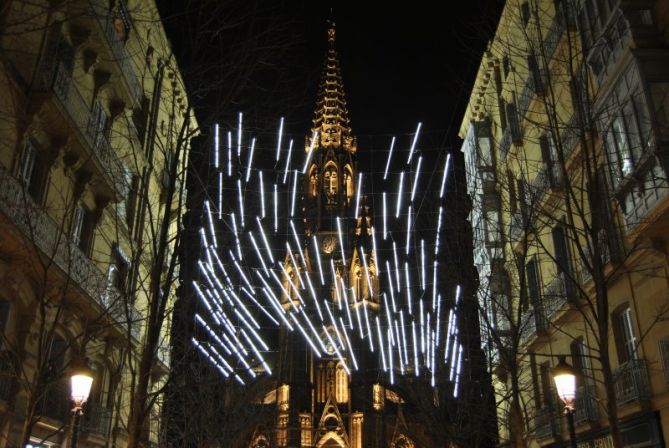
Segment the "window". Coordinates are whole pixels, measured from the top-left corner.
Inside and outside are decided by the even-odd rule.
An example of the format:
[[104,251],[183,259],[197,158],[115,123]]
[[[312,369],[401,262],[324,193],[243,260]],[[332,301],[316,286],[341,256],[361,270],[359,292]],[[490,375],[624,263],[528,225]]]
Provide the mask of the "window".
[[545,89],[543,75],[539,64],[535,55],[531,53],[528,57],[528,68],[533,89],[534,93],[539,95],[544,93]]
[[93,146],[97,152],[99,146],[106,137],[108,121],[108,117],[102,106],[101,102],[98,100],[94,103],[87,129],[87,132],[94,140]]
[[551,374],[551,370],[549,362],[545,362],[540,365],[540,370],[541,392],[542,397],[541,404],[545,407],[550,408],[554,403],[554,394],[552,385],[554,381]]
[[573,111],[576,116],[582,120],[584,126],[588,126],[588,121],[587,107],[588,105],[588,94],[584,79],[577,77],[573,77],[570,81],[569,85]]
[[665,382],[669,384],[669,336],[665,336],[658,341],[658,347],[660,355],[661,365],[665,378]]
[[337,169],[333,166],[328,166],[325,173],[324,180],[324,186],[326,194],[328,198],[332,197],[337,194],[338,180]]
[[336,399],[337,403],[346,403],[348,400],[348,375],[345,370],[343,364],[339,363],[336,369]]
[[137,206],[140,184],[140,177],[134,174],[131,176],[130,187],[129,192],[124,199],[125,205],[125,217],[127,226],[130,231],[132,231],[134,223],[135,218],[135,214]]
[[529,304],[525,304],[525,309],[530,304],[535,308],[540,305],[540,283],[538,267],[536,258],[534,258],[526,265],[527,287],[527,297],[529,301]]
[[623,364],[626,362],[637,358],[637,339],[633,324],[631,308],[627,304],[612,315],[612,323],[616,348],[618,356],[619,364]]
[[530,353],[530,363],[531,375],[533,391],[534,404],[536,409],[540,409],[542,402],[542,396],[541,391],[539,386],[539,382],[537,369],[536,356],[534,353]]
[[549,132],[541,137],[540,138],[540,145],[542,156],[542,160],[548,177],[549,183],[552,187],[557,187],[561,185],[561,164],[559,158],[558,149],[553,136],[552,132]]
[[509,198],[510,210],[513,214],[518,208],[516,189],[516,180],[512,172],[508,170],[507,174],[507,178],[509,193]]
[[509,58],[508,56],[504,56],[502,61],[503,73],[504,78],[505,80],[508,76],[510,72],[510,63]]
[[514,100],[512,102],[506,105],[506,114],[508,122],[508,126],[510,129],[512,141],[517,144],[520,144],[522,140],[520,125],[516,108]]
[[5,343],[5,339],[7,336],[7,330],[10,310],[11,308],[11,303],[6,300],[0,300],[0,332],[3,336],[0,336],[0,350],[4,347]]
[[118,253],[118,249],[115,249],[115,253],[113,256],[113,260],[109,267],[107,283],[107,297],[108,301],[107,305],[111,306],[116,299],[118,294],[122,294],[126,290],[130,270],[129,269],[129,263]]
[[521,17],[523,25],[523,27],[526,27],[530,19],[530,6],[528,2],[525,2],[521,4]]
[[594,381],[590,359],[588,355],[589,351],[581,337],[571,342],[570,347],[570,351],[572,359],[572,366],[580,373],[577,376],[577,386],[591,385]]
[[84,253],[88,255],[90,251],[94,234],[96,220],[93,212],[87,209],[84,205],[80,203],[75,210],[71,231],[72,242],[80,248]]
[[44,184],[44,177],[45,171],[36,148],[30,140],[26,140],[21,157],[19,168],[19,180],[22,182],[28,193],[36,202],[41,203]]
[[37,407],[37,414],[64,421],[67,417],[70,405],[68,389],[66,386],[66,381],[63,377],[65,370],[65,357],[68,346],[65,340],[57,336],[55,336],[50,345],[46,361],[46,365],[42,373],[41,383],[46,387],[45,391],[41,397]]
[[137,194],[139,186],[139,177],[135,174],[125,165],[123,165],[123,181],[124,191],[122,200],[117,205],[118,214],[128,227],[128,230],[132,230],[133,221],[135,217],[135,207],[137,200]]
[[559,274],[566,273],[565,281],[569,281],[571,270],[571,263],[565,231],[562,225],[559,224],[552,228],[552,237],[554,248],[554,254],[556,269]]

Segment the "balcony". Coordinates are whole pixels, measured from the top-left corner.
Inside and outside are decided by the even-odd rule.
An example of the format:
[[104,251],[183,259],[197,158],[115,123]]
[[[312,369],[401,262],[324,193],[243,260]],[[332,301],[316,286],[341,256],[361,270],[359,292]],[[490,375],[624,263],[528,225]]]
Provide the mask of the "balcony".
[[[87,295],[90,300],[98,306],[123,328],[127,330],[127,322],[134,324],[136,333],[132,334],[138,339],[141,326],[141,315],[133,306],[129,306],[130,320],[127,316],[125,301],[117,300],[109,305],[107,301],[107,277],[92,260],[87,257],[80,249],[67,238],[63,237],[63,228],[47,214],[45,210],[34,202],[18,180],[13,177],[10,173],[0,166],[0,211],[7,216],[25,237],[29,246],[33,245],[52,261],[56,267]],[[124,312],[119,312],[119,306]]]
[[89,155],[91,159],[107,183],[117,195],[121,195],[126,189],[123,183],[123,168],[120,160],[105,137],[91,134],[93,115],[85,100],[77,88],[65,66],[57,58],[57,54],[51,54],[46,57],[42,67],[42,73],[45,90],[53,93],[54,103],[75,133],[81,145]]
[[551,60],[562,38],[562,36],[565,30],[565,17],[562,11],[558,10],[553,18],[549,28],[546,32],[543,43],[545,55],[547,60]]
[[84,416],[81,429],[89,434],[95,435],[106,439],[109,436],[112,411],[97,404],[87,403],[85,406]]
[[542,439],[559,436],[561,428],[560,425],[562,418],[559,412],[552,407],[548,406],[537,410],[535,416],[535,437],[538,439]]
[[596,399],[596,389],[594,385],[585,385],[578,388],[576,396],[576,400],[574,414],[574,422],[576,425],[591,422],[597,422],[599,418],[598,405]]
[[[135,73],[131,58],[124,44],[114,26],[114,18],[109,9],[109,2],[106,0],[91,0],[91,4],[93,13],[97,20],[105,40],[107,46],[113,59],[118,65],[119,70],[130,94],[130,96],[136,107],[143,95],[143,91]],[[124,8],[123,2],[120,2],[120,6]]]
[[48,385],[37,405],[36,410],[36,415],[63,422],[67,422],[72,408],[69,396],[70,396],[69,383],[65,380],[57,380]]
[[8,401],[11,397],[13,387],[16,376],[10,353],[11,352],[0,352],[0,400]]
[[613,374],[617,403],[619,405],[647,400],[650,396],[650,389],[646,361],[643,359],[631,359],[614,370]]
[[572,287],[568,285],[570,281],[567,277],[565,273],[560,273],[554,277],[554,278],[545,289],[542,294],[543,306],[546,311],[546,316],[551,319],[562,309],[563,309],[573,295],[572,292]]
[[524,313],[521,323],[521,328],[522,340],[527,343],[532,339],[547,332],[548,328],[548,322],[545,316],[545,312],[540,305],[535,305],[531,309]]

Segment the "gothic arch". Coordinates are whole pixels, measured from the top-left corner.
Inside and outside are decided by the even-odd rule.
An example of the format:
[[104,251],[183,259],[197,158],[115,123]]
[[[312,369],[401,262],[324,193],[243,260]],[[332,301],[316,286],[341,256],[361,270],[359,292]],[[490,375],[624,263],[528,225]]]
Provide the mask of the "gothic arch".
[[315,448],[347,448],[348,446],[343,438],[339,435],[334,432],[328,432],[319,440],[315,446]]

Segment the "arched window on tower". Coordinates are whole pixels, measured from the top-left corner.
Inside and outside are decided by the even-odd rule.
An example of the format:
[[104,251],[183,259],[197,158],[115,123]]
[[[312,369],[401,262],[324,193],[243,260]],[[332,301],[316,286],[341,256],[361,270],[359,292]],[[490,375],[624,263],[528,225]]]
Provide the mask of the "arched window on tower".
[[332,164],[326,168],[324,175],[324,190],[326,195],[327,203],[330,204],[334,204],[335,202],[338,189],[338,175],[336,167]]
[[336,371],[336,399],[337,403],[344,403],[348,402],[348,382],[349,378],[347,373],[341,361],[337,366]]
[[344,171],[344,179],[346,195],[349,202],[354,195],[354,184],[353,175],[350,166],[347,165]]
[[309,180],[310,178],[310,193],[312,197],[316,197],[318,193],[318,174],[319,176],[318,170],[314,167],[311,168]]

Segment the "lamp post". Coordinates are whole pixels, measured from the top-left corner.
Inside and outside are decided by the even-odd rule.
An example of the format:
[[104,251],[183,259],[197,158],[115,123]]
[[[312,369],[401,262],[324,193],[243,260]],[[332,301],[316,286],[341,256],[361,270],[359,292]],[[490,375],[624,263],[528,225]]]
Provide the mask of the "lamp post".
[[576,396],[576,370],[566,362],[566,356],[560,355],[558,364],[553,369],[553,376],[557,390],[558,395],[564,403],[564,412],[567,418],[570,437],[570,444],[572,448],[577,448],[574,420],[574,415]]
[[72,410],[73,416],[71,443],[72,448],[77,448],[79,426],[81,417],[83,414],[83,406],[89,397],[93,381],[93,371],[83,363],[73,368],[70,378],[71,392],[71,399],[74,405]]

